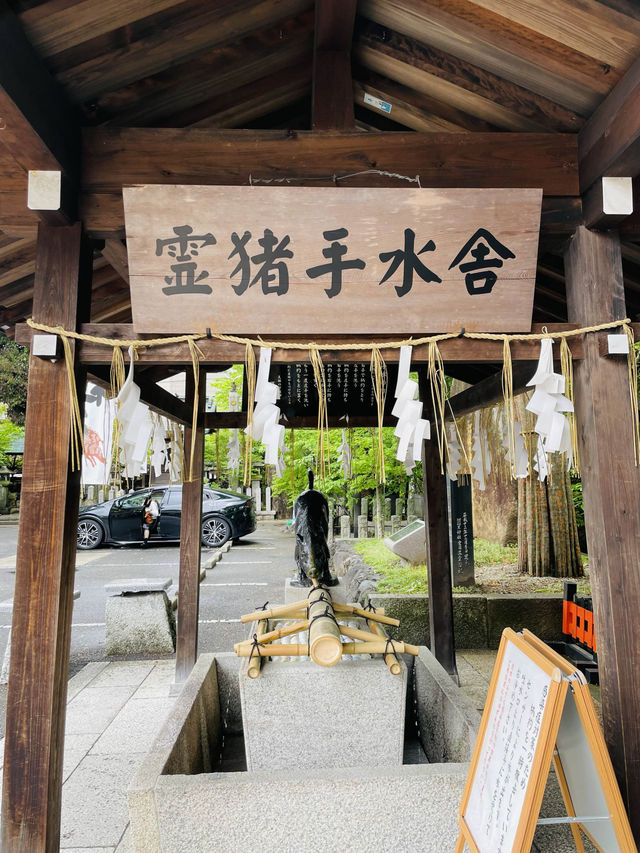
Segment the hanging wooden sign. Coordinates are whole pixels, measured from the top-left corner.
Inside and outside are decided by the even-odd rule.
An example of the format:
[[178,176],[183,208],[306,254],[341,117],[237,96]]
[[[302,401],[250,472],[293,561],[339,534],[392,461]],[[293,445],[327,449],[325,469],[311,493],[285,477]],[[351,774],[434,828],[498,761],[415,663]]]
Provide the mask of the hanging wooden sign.
[[466,330],[475,331],[529,331],[531,324],[542,192],[538,189],[403,189],[271,187],[153,186],[123,188],[133,319],[137,333],[177,333],[213,331],[252,334],[376,334]]
[[[571,828],[577,851],[585,852],[581,832],[604,853],[637,853],[611,763],[586,681],[579,671],[526,629],[521,636],[507,628],[503,634],[460,809],[459,820],[461,829],[454,853],[470,850],[474,853],[526,853],[530,850],[536,826],[568,824]],[[567,815],[538,819],[552,758]]]

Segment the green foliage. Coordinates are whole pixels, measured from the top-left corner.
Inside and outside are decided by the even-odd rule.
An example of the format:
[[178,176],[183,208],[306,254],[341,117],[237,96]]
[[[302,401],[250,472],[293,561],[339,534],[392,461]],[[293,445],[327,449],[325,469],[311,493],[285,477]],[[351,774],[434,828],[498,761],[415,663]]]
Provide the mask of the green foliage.
[[584,527],[584,516],[583,499],[582,484],[580,479],[572,479],[571,485],[573,502],[576,518],[577,527]]
[[22,465],[21,457],[7,456],[5,452],[13,439],[22,437],[24,434],[24,428],[16,425],[6,418],[0,419],[0,465],[12,469],[16,466],[16,470],[20,470]]
[[[347,434],[352,456],[351,476],[345,480],[338,458],[338,449],[342,441],[341,429],[329,430],[329,464],[325,481],[316,480],[315,485],[329,497],[347,506],[351,500],[363,493],[372,493],[378,484],[377,474],[378,437],[376,428],[347,429]],[[312,429],[288,431],[286,437],[287,451],[285,455],[286,467],[282,477],[274,480],[274,492],[285,492],[291,505],[298,494],[307,488],[307,469],[316,470],[318,432]],[[385,493],[404,495],[408,480],[403,464],[395,459],[397,444],[392,428],[383,428],[383,444],[386,476]],[[410,476],[417,483],[421,482],[421,468],[418,464]]]
[[505,563],[518,563],[518,549],[517,545],[510,545],[504,546],[479,538],[474,538],[474,564],[477,566],[484,566]]
[[15,343],[3,335],[0,339],[0,401],[6,405],[6,413],[11,422],[19,426],[24,426],[26,407],[29,353],[28,349]]

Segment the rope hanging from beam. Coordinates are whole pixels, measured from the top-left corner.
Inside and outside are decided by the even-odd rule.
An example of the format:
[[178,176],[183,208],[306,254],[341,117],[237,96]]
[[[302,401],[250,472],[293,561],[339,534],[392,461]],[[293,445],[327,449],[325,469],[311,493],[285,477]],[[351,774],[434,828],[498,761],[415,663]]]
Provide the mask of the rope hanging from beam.
[[[569,398],[573,402],[573,369],[568,339],[591,333],[619,329],[629,338],[628,362],[630,403],[632,416],[635,463],[640,466],[640,417],[638,407],[638,386],[634,335],[630,319],[626,319],[563,331],[509,334],[460,331],[392,341],[332,343],[326,346],[332,351],[362,351],[371,353],[371,368],[378,411],[379,435],[378,471],[380,482],[384,482],[384,467],[381,432],[386,390],[386,366],[380,350],[392,350],[408,345],[429,345],[429,376],[440,459],[442,472],[448,459],[448,448],[444,422],[445,396],[443,360],[438,347],[438,342],[459,338],[503,342],[503,388],[507,418],[508,438],[512,461],[514,442],[513,382],[510,343],[516,341],[539,341],[552,338],[560,340],[561,363]],[[193,451],[197,421],[199,361],[205,356],[196,342],[208,337],[244,345],[248,390],[248,419],[249,429],[245,452],[244,481],[246,486],[251,477],[252,422],[256,375],[255,347],[307,352],[312,363],[319,397],[319,439],[318,462],[322,479],[328,462],[326,387],[320,345],[316,342],[272,341],[213,332],[147,339],[123,340],[90,335],[40,323],[28,318],[27,323],[32,329],[60,336],[63,340],[67,371],[73,372],[73,357],[69,341],[78,340],[113,347],[111,378],[114,391],[121,383],[125,368],[121,347],[132,347],[135,355],[139,349],[185,342],[189,347],[192,359],[195,387],[192,428],[192,445],[189,463],[188,480],[193,477]],[[71,396],[73,464],[79,466],[80,461],[74,447],[84,448],[79,419],[72,414],[77,411],[77,392],[70,383],[69,392]],[[574,461],[578,459],[575,417],[570,417]]]

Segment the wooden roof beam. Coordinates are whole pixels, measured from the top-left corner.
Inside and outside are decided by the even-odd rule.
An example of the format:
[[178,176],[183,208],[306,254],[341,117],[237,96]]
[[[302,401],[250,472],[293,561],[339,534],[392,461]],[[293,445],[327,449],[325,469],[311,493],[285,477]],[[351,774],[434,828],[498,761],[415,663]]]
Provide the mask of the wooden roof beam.
[[[81,143],[79,122],[61,89],[48,72],[28,40],[19,21],[5,0],[0,0],[0,115],[2,119],[0,140],[23,171],[60,172],[62,176],[58,210],[49,210],[41,212],[41,218],[62,223],[75,219],[74,201],[79,184]],[[22,208],[26,201],[23,196]]]
[[[621,177],[636,178],[640,173],[640,60],[637,60],[596,110],[579,133],[578,140],[580,185],[586,208],[596,212],[589,215],[593,227],[610,227],[603,212],[598,211],[602,192],[598,187],[598,182],[607,177]],[[591,196],[587,192],[595,188]],[[611,221],[614,225],[620,219]]]
[[314,59],[313,64],[312,95],[312,126],[314,130],[354,129],[355,123],[351,74],[351,47],[357,0],[316,0],[315,9]]

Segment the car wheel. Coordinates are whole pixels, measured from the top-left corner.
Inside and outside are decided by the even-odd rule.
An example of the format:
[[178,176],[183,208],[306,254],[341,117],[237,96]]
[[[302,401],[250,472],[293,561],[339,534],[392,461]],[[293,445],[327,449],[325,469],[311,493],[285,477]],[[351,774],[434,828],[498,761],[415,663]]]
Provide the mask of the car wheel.
[[83,519],[78,522],[77,533],[77,548],[80,550],[89,550],[97,548],[102,542],[104,538],[104,531],[100,524],[94,520],[90,519]]
[[211,517],[204,520],[202,526],[202,544],[208,547],[220,547],[226,543],[231,536],[231,528],[228,522],[222,518],[218,517]]

